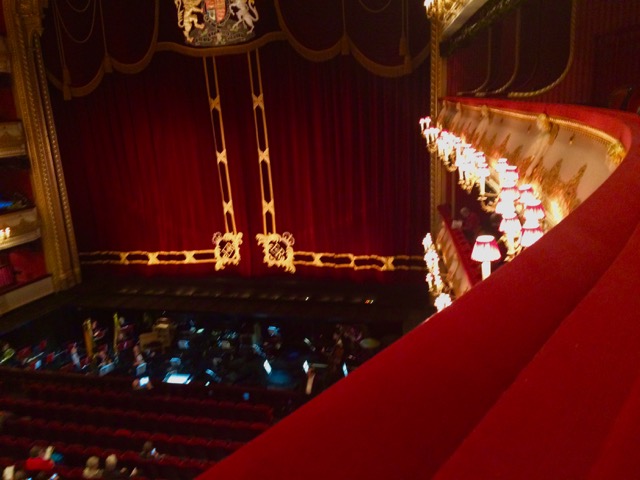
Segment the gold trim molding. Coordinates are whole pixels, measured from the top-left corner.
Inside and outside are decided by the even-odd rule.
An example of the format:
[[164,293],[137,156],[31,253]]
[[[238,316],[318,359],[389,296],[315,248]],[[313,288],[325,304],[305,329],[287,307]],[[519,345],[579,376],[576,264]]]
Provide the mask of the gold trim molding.
[[2,5],[7,29],[7,46],[10,51],[15,103],[22,121],[27,150],[31,163],[31,176],[35,201],[40,217],[45,258],[47,269],[52,275],[54,290],[64,290],[80,282],[80,269],[57,141],[42,59],[40,36],[42,32],[42,9],[47,6],[47,0],[5,0]]
[[565,79],[571,68],[573,62],[575,51],[576,23],[578,0],[572,0],[570,26],[569,53],[566,66],[564,70],[557,79],[550,84],[544,87],[534,91],[522,92],[511,92],[508,94],[508,98],[529,98],[543,94],[553,89]]
[[[368,255],[357,255],[350,253],[311,252],[287,250],[292,244],[284,247],[284,260],[279,260],[273,255],[269,255],[274,262],[282,262],[281,267],[295,271],[297,266],[309,266],[321,268],[364,270],[375,270],[383,272],[398,271],[412,271],[425,272],[425,266],[423,256],[398,255],[394,256]],[[158,251],[154,252],[144,251],[106,251],[84,252],[80,253],[82,265],[145,265],[149,266],[172,265],[214,264],[218,262],[220,257],[215,250]],[[285,239],[286,231],[281,238],[278,234],[262,236],[268,249],[275,242]]]

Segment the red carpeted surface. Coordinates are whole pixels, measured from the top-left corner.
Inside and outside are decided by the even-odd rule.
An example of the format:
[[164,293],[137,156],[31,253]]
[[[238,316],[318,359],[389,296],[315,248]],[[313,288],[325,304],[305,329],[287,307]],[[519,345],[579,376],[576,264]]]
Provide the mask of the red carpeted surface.
[[[626,447],[633,460],[616,448],[640,437],[640,416],[635,408],[640,401],[640,386],[636,385],[640,368],[640,323],[632,319],[640,309],[640,279],[635,251],[640,247],[640,132],[640,121],[624,115],[575,107],[574,118],[598,118],[592,122],[621,138],[630,153],[613,175],[587,200],[539,242],[447,308],[424,323],[349,376],[199,478],[250,479],[315,479],[338,478],[364,479],[471,478],[587,478],[591,471],[595,478],[636,478],[640,472],[634,451]],[[573,108],[560,106],[564,116],[571,118]],[[620,471],[627,476],[606,477],[609,471]]]

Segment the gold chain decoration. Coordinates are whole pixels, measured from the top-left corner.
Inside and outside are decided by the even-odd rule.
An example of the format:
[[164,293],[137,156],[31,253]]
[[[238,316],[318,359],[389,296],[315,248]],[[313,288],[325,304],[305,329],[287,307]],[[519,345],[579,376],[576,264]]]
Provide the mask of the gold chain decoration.
[[217,69],[215,57],[211,57],[211,80],[206,58],[203,58],[203,62],[213,137],[222,198],[225,229],[225,233],[215,232],[212,238],[216,259],[215,266],[216,270],[224,269],[227,265],[238,265],[241,259],[240,254],[240,246],[242,242],[242,233],[237,231],[236,226],[228,164],[228,159],[225,140],[223,118],[219,91]]
[[424,271],[424,262],[423,257],[402,255],[392,256],[368,255],[356,255],[349,253],[338,253],[340,254],[325,252],[322,253],[297,251],[294,255],[294,263],[298,265],[318,267],[341,268],[347,268],[355,270],[362,270],[373,269],[379,271],[388,271],[407,270]]
[[263,261],[270,267],[281,267],[291,273],[295,273],[294,258],[294,251],[292,246],[295,242],[293,235],[287,231],[281,235],[277,233],[270,159],[267,127],[262,86],[259,51],[248,52],[247,55],[252,93],[254,121],[258,154],[262,205],[263,227],[263,234],[257,234],[256,239],[259,245],[263,247],[264,255]]
[[128,252],[118,251],[99,251],[79,254],[83,264],[87,265],[98,264],[112,264],[129,265],[133,264],[148,265],[165,265],[217,263],[219,260],[215,250],[192,250],[190,251],[159,251],[155,252],[141,251],[132,251]]

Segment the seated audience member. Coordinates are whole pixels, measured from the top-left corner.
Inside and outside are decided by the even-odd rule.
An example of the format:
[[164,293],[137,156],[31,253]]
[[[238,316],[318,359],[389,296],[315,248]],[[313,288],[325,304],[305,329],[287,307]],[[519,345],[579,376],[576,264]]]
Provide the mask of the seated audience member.
[[157,451],[153,446],[153,443],[150,441],[146,441],[143,445],[142,450],[140,454],[140,457],[144,459],[155,459],[160,457],[159,453]]
[[[124,478],[128,476],[126,467],[119,470],[117,468],[117,458],[115,454],[113,454],[108,456],[105,460],[105,467],[102,473],[102,479],[119,479]],[[138,471],[134,468],[131,473],[131,476],[135,476]]]
[[6,411],[0,410],[0,433],[2,433],[4,426],[5,423],[10,420],[16,417],[16,415],[10,411]]
[[43,471],[47,472],[52,470],[54,467],[54,462],[50,459],[53,447],[48,447],[46,450],[39,446],[35,446],[31,448],[29,455],[31,456],[25,461],[25,469],[29,471]]
[[143,363],[145,363],[145,359],[141,352],[139,345],[135,345],[133,348],[134,362],[134,366],[138,367],[137,366]]
[[15,351],[10,345],[8,342],[3,342],[2,345],[2,351],[0,357],[0,365],[4,364],[8,364],[12,362],[11,361],[15,356]]
[[477,214],[472,211],[467,207],[463,207],[460,211],[460,213],[462,220],[462,231],[465,236],[470,242],[474,242],[479,230],[480,226],[480,220]]
[[142,379],[137,379],[139,378],[134,379],[132,383],[132,387],[134,391],[138,391],[149,390],[153,389],[153,386],[151,382],[148,378],[149,377],[144,377],[142,378],[146,378],[146,383],[142,384]]
[[26,480],[27,478],[26,472],[23,470],[15,470],[13,477],[13,480]]
[[77,370],[82,370],[82,367],[80,359],[76,345],[74,344],[71,349],[70,355],[71,357],[72,362]]
[[4,468],[2,479],[5,480],[26,480],[27,476],[25,471],[20,469],[16,469],[15,465],[11,465]]
[[101,478],[102,476],[102,470],[99,469],[99,458],[95,456],[92,456],[87,459],[85,469],[83,470],[82,477],[86,479]]

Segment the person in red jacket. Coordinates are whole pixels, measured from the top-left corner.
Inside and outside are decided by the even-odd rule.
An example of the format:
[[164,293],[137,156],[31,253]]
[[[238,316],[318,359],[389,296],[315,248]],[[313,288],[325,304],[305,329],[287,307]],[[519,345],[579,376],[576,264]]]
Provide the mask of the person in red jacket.
[[25,469],[29,471],[43,471],[47,472],[52,470],[54,467],[54,462],[50,459],[53,447],[49,447],[45,450],[41,447],[35,446],[30,449],[30,456],[25,463]]

